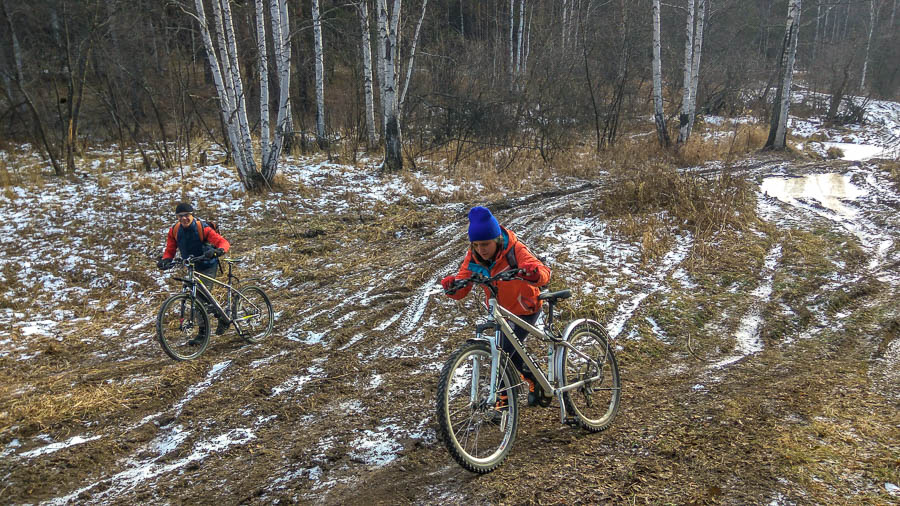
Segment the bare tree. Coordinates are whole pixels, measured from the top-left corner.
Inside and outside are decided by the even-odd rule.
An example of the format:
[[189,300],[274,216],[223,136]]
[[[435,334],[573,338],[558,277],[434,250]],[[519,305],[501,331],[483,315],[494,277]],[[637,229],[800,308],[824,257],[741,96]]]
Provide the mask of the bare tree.
[[400,23],[402,0],[393,0],[393,7],[389,11],[388,0],[378,0],[378,24],[379,36],[378,40],[379,57],[383,71],[381,86],[382,108],[385,127],[384,135],[385,149],[385,156],[382,169],[390,171],[398,171],[402,169],[402,133],[399,112],[399,63]]
[[363,61],[363,75],[365,110],[365,118],[367,134],[367,148],[371,149],[375,147],[377,143],[377,137],[375,129],[374,116],[374,100],[372,76],[372,56],[370,40],[369,19],[367,0],[360,0],[356,5],[360,21],[362,37],[361,44],[361,49]]
[[678,145],[687,142],[691,132],[695,118],[697,94],[699,82],[699,74],[700,60],[704,31],[704,23],[706,12],[706,0],[697,0],[697,9],[696,22],[694,18],[694,6],[695,0],[688,0],[688,12],[685,31],[685,52],[682,109],[679,118],[680,122],[679,135],[677,139]]
[[774,103],[769,135],[765,147],[773,149],[784,149],[786,145],[786,136],[788,113],[791,100],[791,91],[793,71],[796,53],[801,11],[801,0],[789,0],[786,27],[782,48],[782,54],[779,64],[781,76]]
[[314,41],[315,59],[316,101],[317,106],[316,123],[316,134],[317,142],[322,149],[327,148],[327,141],[325,129],[324,75],[324,61],[320,11],[319,8],[319,0],[312,0],[312,14]]
[[654,104],[654,118],[658,137],[660,144],[667,148],[670,144],[670,138],[667,130],[664,112],[662,90],[661,54],[660,29],[660,0],[653,0],[652,7],[652,23],[653,25],[652,58],[653,92]]
[[[419,20],[417,24],[410,52],[409,62],[407,66],[407,75],[400,98],[399,108],[402,113],[409,85],[412,78],[416,53],[417,44],[419,40],[421,28],[424,21],[428,0],[424,0]],[[460,5],[460,9],[462,9],[462,5]]]
[[196,18],[200,26],[200,31],[218,96],[221,116],[241,182],[249,190],[259,189],[271,182],[277,170],[277,161],[284,143],[284,136],[288,122],[288,95],[290,74],[289,63],[290,55],[287,0],[270,0],[270,15],[279,81],[279,104],[274,142],[270,144],[268,118],[268,104],[267,57],[264,15],[261,0],[256,2],[257,28],[257,42],[259,51],[261,82],[261,119],[265,118],[261,140],[263,156],[259,170],[254,159],[249,123],[247,119],[243,84],[238,61],[236,40],[229,0],[212,0],[212,6],[218,44],[218,52],[214,46],[202,0],[195,0]]
[[[277,76],[279,76],[279,94],[278,109],[274,139],[265,136],[261,136],[261,143],[267,144],[271,142],[268,152],[269,156],[262,159],[261,173],[265,182],[270,182],[274,177],[277,171],[277,164],[286,140],[293,132],[289,98],[291,71],[290,63],[291,51],[288,6],[286,0],[270,0],[270,17],[272,29],[272,37],[275,51]],[[268,105],[268,101],[263,102],[261,97],[261,102]]]
[[861,76],[860,89],[865,91],[866,78],[869,62],[870,51],[872,39],[877,17],[876,3],[875,0],[869,0],[869,20],[867,40],[865,48],[865,53],[863,66]]

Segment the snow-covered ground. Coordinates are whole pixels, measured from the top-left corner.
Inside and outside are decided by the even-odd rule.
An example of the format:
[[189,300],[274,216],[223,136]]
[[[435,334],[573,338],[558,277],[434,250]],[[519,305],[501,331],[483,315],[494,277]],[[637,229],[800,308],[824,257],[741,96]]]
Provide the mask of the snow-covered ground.
[[[0,284],[7,307],[0,309],[0,356],[22,363],[53,351],[52,342],[79,341],[95,360],[127,360],[161,354],[154,340],[154,303],[173,288],[155,269],[154,258],[161,250],[175,200],[183,197],[194,202],[199,216],[215,218],[224,231],[233,230],[280,205],[295,206],[310,213],[343,213],[407,200],[441,209],[452,223],[434,224],[436,235],[452,245],[465,232],[464,205],[432,203],[450,200],[460,188],[436,174],[383,175],[370,163],[363,168],[293,157],[281,165],[287,183],[303,189],[303,198],[277,191],[262,199],[246,195],[230,169],[222,166],[186,167],[184,180],[167,173],[117,169],[117,153],[92,153],[104,176],[89,172],[79,182],[51,179],[39,185],[16,185],[0,191]],[[792,120],[794,135],[812,137],[815,133],[831,140],[807,141],[808,147],[824,155],[830,147],[840,147],[846,160],[861,162],[845,171],[794,176],[788,167],[761,180],[758,214],[776,225],[790,226],[800,213],[829,220],[855,238],[870,256],[869,271],[896,288],[900,281],[882,272],[884,266],[897,260],[896,229],[888,231],[867,212],[871,203],[900,202],[900,194],[885,176],[863,161],[896,152],[900,129],[900,103],[872,101],[867,125],[841,132],[824,128],[814,120]],[[683,265],[695,239],[688,233],[678,235],[669,251],[647,268],[640,264],[640,245],[620,240],[603,219],[573,212],[541,227],[540,245],[551,262],[565,257],[565,272],[583,294],[620,301],[606,325],[611,336],[620,340],[639,339],[638,325],[648,324],[659,341],[670,342],[671,338],[651,317],[639,313],[643,302],[676,286],[689,289],[694,285]],[[120,463],[122,470],[94,481],[53,500],[53,504],[75,503],[83,492],[102,489],[94,500],[109,501],[165,474],[182,472],[185,467],[236,446],[250,445],[275,417],[254,418],[252,409],[233,427],[210,427],[203,434],[172,421]],[[431,278],[407,295],[406,308],[335,345],[333,336],[310,328],[313,321],[333,315],[335,324],[349,324],[357,316],[352,307],[368,307],[381,295],[369,285],[344,295],[331,307],[301,315],[283,334],[290,342],[336,352],[351,349],[373,332],[396,329],[397,342],[381,344],[363,358],[429,356],[433,368],[447,353],[446,348],[418,349],[425,334],[443,326],[458,331],[466,321],[438,322],[427,311],[436,304],[448,304]],[[380,419],[354,434],[322,437],[313,455],[325,455],[338,442],[351,446],[354,461],[373,468],[394,462],[403,448],[400,438],[434,439],[423,418],[413,420],[399,416]],[[754,289],[734,336],[736,347],[711,366],[717,373],[764,349],[759,333],[763,307],[769,303],[782,251],[776,243],[766,254],[760,284]],[[0,456],[25,464],[109,436],[89,432],[57,440],[44,433],[25,441],[14,439],[0,450]],[[140,422],[179,416],[196,398],[231,374],[231,359],[213,363],[203,378],[165,410]],[[269,389],[265,398],[288,401],[325,376],[321,357]],[[298,282],[264,260],[278,254],[280,244],[244,245],[257,276],[277,280],[276,287],[292,286]],[[339,481],[318,465],[274,479],[274,488],[295,480],[311,480],[325,490]],[[442,273],[454,271],[460,258],[450,250],[430,259]],[[121,339],[127,353],[109,358],[92,345],[112,339]],[[249,368],[263,370],[291,354],[279,349],[274,354],[252,361]],[[364,413],[367,400],[361,397],[340,404],[343,412]],[[370,391],[382,387],[382,374],[363,375]],[[887,371],[898,366],[896,345],[885,353]],[[510,212],[511,223],[527,226],[530,216]],[[88,308],[80,318],[60,303]],[[31,146],[21,146],[15,156],[27,157]],[[424,188],[438,198],[429,198],[413,188]],[[896,484],[884,483],[886,490],[897,490]]]

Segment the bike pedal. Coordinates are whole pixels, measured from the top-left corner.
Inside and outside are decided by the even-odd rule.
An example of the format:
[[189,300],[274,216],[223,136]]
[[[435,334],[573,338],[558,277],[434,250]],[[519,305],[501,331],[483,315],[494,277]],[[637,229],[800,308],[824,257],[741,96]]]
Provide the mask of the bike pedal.
[[580,425],[576,417],[568,417],[562,422],[566,425],[569,425],[575,427],[581,426]]

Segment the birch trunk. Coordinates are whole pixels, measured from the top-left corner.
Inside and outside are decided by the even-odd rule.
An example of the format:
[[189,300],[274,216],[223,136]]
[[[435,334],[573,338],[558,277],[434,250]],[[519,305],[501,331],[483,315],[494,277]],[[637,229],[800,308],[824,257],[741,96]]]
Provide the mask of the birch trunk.
[[670,139],[667,131],[663,106],[662,87],[661,64],[660,29],[660,0],[653,0],[652,6],[653,40],[652,72],[653,78],[654,116],[659,143],[666,148],[670,145]]
[[365,117],[367,133],[367,148],[371,149],[375,147],[377,143],[377,138],[374,120],[374,100],[372,76],[372,59],[369,24],[369,17],[367,5],[367,0],[361,0],[357,5],[361,28],[364,83],[365,109]]
[[817,0],[816,21],[814,38],[812,51],[811,64],[815,62],[816,58],[819,41],[819,35],[821,15],[821,5],[820,0]]
[[[230,0],[221,0],[223,19],[225,30],[226,44],[236,100],[238,125],[241,139],[241,146],[246,165],[247,177],[255,179],[258,175],[257,167],[253,157],[252,142],[246,108],[246,98],[244,93],[239,61],[232,13],[230,4]],[[257,183],[251,186],[256,187]]]
[[514,49],[515,45],[514,38],[515,16],[515,0],[510,0],[509,13],[509,72],[511,82],[514,78],[515,74],[515,70],[514,66],[515,62],[514,57]]
[[229,0],[215,0],[211,3],[217,35],[218,53],[210,31],[203,0],[195,0],[196,18],[217,93],[223,124],[240,180],[247,190],[259,189],[271,181],[277,169],[277,162],[284,144],[284,136],[289,127],[290,119],[289,106],[290,56],[288,13],[286,0],[270,0],[270,20],[279,88],[279,103],[274,136],[271,131],[269,104],[268,67],[268,55],[264,0],[255,0],[256,27],[260,74],[260,118],[261,130],[260,141],[262,155],[258,169],[255,161],[238,59],[238,55]]
[[[415,31],[410,51],[409,62],[407,66],[407,73],[400,98],[399,109],[401,116],[410,81],[411,81],[416,53],[417,43],[419,39],[421,29],[425,16],[428,0],[424,0],[423,2],[421,14]],[[459,8],[463,8],[461,4]]]
[[320,148],[325,149],[327,146],[327,141],[325,129],[324,75],[324,61],[320,11],[319,10],[319,0],[312,0],[312,16],[314,37],[316,93],[317,110],[316,121],[316,132],[317,142]]
[[869,26],[863,66],[860,85],[861,90],[865,90],[866,80],[872,37],[876,20],[876,13],[875,0],[869,0],[870,13]]
[[687,141],[691,133],[696,116],[696,110],[699,82],[699,73],[701,60],[702,46],[704,38],[707,5],[706,0],[698,0],[698,10],[696,20],[696,32],[694,36],[690,90],[690,108],[688,112],[688,120],[686,136],[684,140]]
[[279,101],[274,138],[271,143],[268,156],[262,156],[261,173],[266,182],[270,182],[274,177],[277,171],[277,164],[287,137],[293,131],[292,127],[289,98],[290,84],[290,57],[291,51],[289,34],[288,9],[286,0],[271,0],[270,7],[270,16],[277,74],[279,78]]
[[520,0],[519,17],[518,42],[517,55],[516,72],[517,76],[521,76],[523,73],[524,44],[525,22],[525,0]]
[[765,147],[773,149],[784,149],[786,145],[787,122],[791,96],[791,90],[793,70],[795,60],[801,10],[801,0],[790,0],[787,16],[786,27],[781,58],[779,66],[783,74],[776,94],[769,136]]
[[[258,61],[260,85],[260,143],[262,166],[269,160],[270,145],[269,102],[268,73],[268,60],[263,0],[255,0]],[[281,41],[276,41],[276,45]]]
[[387,0],[378,0],[379,33],[380,45],[383,49],[382,53],[384,74],[383,95],[383,107],[385,122],[385,154],[383,169],[387,171],[398,171],[402,169],[402,133],[399,115],[398,82],[399,72],[399,57],[401,0],[394,0],[392,12],[388,9]]
[[377,43],[376,46],[377,53],[376,64],[376,69],[378,84],[381,121],[382,135],[385,135],[387,122],[387,117],[385,114],[385,109],[386,89],[388,85],[385,67],[386,53],[387,49],[385,39],[388,28],[387,23],[386,10],[383,18],[381,8],[382,0],[376,0],[375,6],[376,12],[376,29],[377,33],[376,38]]
[[691,102],[691,95],[693,47],[693,39],[695,24],[694,20],[695,0],[687,0],[687,12],[685,28],[685,40],[682,97],[682,106],[679,118],[679,135],[677,139],[678,144],[686,142],[689,136],[689,114],[692,109]]
[[[237,161],[240,157],[238,150],[239,142],[233,127],[233,115],[232,94],[226,84],[212,40],[204,7],[203,0],[195,0],[196,19],[199,25],[201,37],[207,56],[209,66],[217,92],[220,110],[226,135],[231,149],[233,159]],[[214,15],[218,7],[214,1],[213,5]]]

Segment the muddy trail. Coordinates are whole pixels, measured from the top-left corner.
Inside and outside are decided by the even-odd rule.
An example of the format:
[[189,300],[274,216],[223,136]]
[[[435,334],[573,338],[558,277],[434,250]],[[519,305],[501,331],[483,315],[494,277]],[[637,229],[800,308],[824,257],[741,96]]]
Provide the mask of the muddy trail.
[[[610,215],[602,203],[619,182],[578,182],[540,193],[488,203],[499,219],[552,264],[554,290],[570,286],[577,294],[563,310],[563,320],[586,316],[602,322],[615,340],[623,390],[620,414],[610,429],[596,435],[559,423],[559,406],[524,409],[511,455],[499,470],[479,477],[457,466],[435,435],[434,399],[439,370],[450,353],[470,336],[481,315],[474,294],[457,303],[442,296],[437,279],[456,270],[465,250],[465,205],[402,199],[388,204],[359,202],[311,213],[303,204],[265,207],[228,224],[232,242],[246,253],[247,274],[268,291],[277,311],[274,334],[260,344],[246,345],[231,331],[213,340],[199,360],[178,364],[164,356],[153,336],[153,319],[161,301],[179,286],[147,265],[119,274],[144,290],[124,303],[74,304],[49,335],[28,333],[11,318],[5,355],[0,442],[0,501],[7,503],[89,504],[174,503],[633,503],[885,503],[900,499],[900,377],[900,317],[896,303],[900,266],[897,185],[879,164],[805,163],[760,158],[727,169],[750,180],[758,216],[741,229],[717,230],[703,236],[660,212],[640,216]],[[861,191],[839,199],[847,211],[834,211],[812,196],[779,197],[759,191],[761,183],[831,172]],[[626,234],[636,221],[642,229],[661,225],[668,231],[654,239]],[[79,239],[114,249],[122,239],[86,234]],[[52,296],[53,283],[32,288]],[[717,178],[721,171],[710,169],[697,177]],[[529,342],[539,357],[542,343]]]

